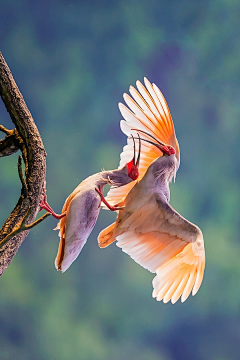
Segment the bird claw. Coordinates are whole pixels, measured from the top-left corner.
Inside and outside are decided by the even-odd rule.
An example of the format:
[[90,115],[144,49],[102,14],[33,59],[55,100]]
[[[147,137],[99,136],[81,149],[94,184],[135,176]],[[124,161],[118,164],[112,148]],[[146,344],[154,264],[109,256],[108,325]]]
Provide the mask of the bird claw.
[[103,193],[97,188],[95,188],[95,189],[100,196],[102,202],[112,211],[124,210],[123,209],[123,207],[118,207],[118,204],[111,206],[113,205],[110,205],[104,197]]
[[55,213],[55,212],[50,206],[47,201],[47,199],[46,190],[44,186],[40,201],[39,208],[40,206],[40,211],[44,209],[45,210],[49,212],[54,217],[59,220],[65,216],[66,216],[66,213],[60,214]]

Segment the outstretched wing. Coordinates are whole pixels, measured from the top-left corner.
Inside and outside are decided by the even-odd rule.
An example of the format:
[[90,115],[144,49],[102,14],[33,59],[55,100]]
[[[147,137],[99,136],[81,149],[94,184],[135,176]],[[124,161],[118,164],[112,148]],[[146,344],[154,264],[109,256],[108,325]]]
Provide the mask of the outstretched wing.
[[196,226],[185,219],[173,209],[170,205],[159,198],[157,200],[152,198],[142,207],[130,215],[124,215],[124,209],[119,215],[116,224],[116,235],[117,245],[134,260],[142,266],[152,272],[156,273],[153,283],[153,297],[166,303],[170,300],[173,304],[181,297],[181,301],[184,302],[192,291],[192,295],[196,294],[202,282],[205,264],[205,254],[203,237],[200,229]]
[[[129,91],[132,97],[125,93],[123,97],[128,107],[121,103],[119,103],[119,108],[122,115],[125,120],[121,120],[120,126],[124,134],[130,137],[132,133],[137,138],[137,132],[131,129],[137,129],[145,131],[167,144],[173,146],[176,152],[176,156],[178,160],[178,167],[180,160],[179,146],[175,134],[174,126],[171,115],[166,101],[163,95],[159,89],[155,84],[152,84],[144,77],[145,88],[139,80],[136,84],[138,91],[130,85]],[[162,155],[161,151],[152,145],[143,141],[140,160],[139,173],[138,181],[141,179],[152,161]],[[132,181],[131,183],[117,188],[111,188],[106,198],[110,204],[114,204],[122,202],[123,200],[134,185],[136,181]],[[121,168],[132,159],[133,149],[133,140],[130,138],[127,139],[127,145],[124,147],[120,157],[121,158],[119,168]],[[141,133],[141,137],[149,140],[148,137]]]

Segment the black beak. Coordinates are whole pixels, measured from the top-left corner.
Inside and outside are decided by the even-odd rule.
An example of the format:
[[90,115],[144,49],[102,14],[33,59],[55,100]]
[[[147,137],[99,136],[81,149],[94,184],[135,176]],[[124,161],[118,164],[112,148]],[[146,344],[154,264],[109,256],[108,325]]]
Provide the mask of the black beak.
[[[157,144],[149,140],[143,139],[141,137],[141,140],[144,140],[156,146],[158,145],[158,144],[162,146],[166,146],[167,145],[163,142],[157,139],[152,135],[142,130],[136,129],[132,129],[130,130],[134,130],[138,132],[143,133],[148,136],[155,140],[157,143]],[[139,138],[139,135],[137,132],[138,136]]]
[[138,138],[134,138],[132,134],[131,136],[133,140],[134,150],[134,154],[133,163],[138,169],[140,161],[141,144],[141,139],[138,133],[137,132],[139,143],[139,147],[137,161],[136,160],[136,150],[135,139],[136,139]]

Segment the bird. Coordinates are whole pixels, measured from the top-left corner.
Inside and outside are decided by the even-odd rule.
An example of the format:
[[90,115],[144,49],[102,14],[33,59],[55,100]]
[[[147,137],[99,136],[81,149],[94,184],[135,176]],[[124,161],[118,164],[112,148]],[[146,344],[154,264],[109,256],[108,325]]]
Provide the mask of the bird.
[[105,199],[102,192],[105,185],[109,184],[115,187],[119,187],[132,181],[137,179],[138,175],[138,168],[140,159],[141,143],[139,139],[138,155],[136,155],[135,143],[133,138],[134,146],[133,145],[134,154],[133,158],[122,168],[108,171],[103,171],[90,176],[81,182],[69,196],[66,200],[63,206],[61,215],[56,215],[46,201],[46,197],[42,199],[41,207],[52,213],[56,218],[60,219],[57,226],[54,230],[59,230],[60,241],[59,243],[58,252],[55,261],[55,265],[56,269],[65,272],[76,259],[81,251],[94,227],[98,217],[101,207],[101,200],[110,210],[114,211],[120,208],[116,205],[110,205]]
[[[121,121],[121,129],[128,136],[136,130],[141,136],[142,147],[139,168],[139,176],[137,180],[116,189],[111,188],[106,198],[109,203],[117,202],[121,208],[118,212],[116,221],[101,232],[98,237],[99,247],[104,248],[114,242],[137,263],[151,272],[156,274],[152,282],[153,288],[152,296],[157,300],[166,303],[171,300],[173,304],[180,298],[183,303],[190,294],[195,295],[199,289],[203,279],[205,264],[205,255],[203,235],[200,229],[182,216],[169,204],[170,198],[169,184],[175,177],[180,164],[180,151],[171,115],[166,100],[158,87],[144,78],[145,87],[140,81],[136,82],[137,90],[130,85],[129,91],[133,98],[126,94],[122,95],[129,108],[120,103],[119,108],[124,120]],[[120,165],[128,159],[132,139],[128,138],[128,143],[122,150]]]

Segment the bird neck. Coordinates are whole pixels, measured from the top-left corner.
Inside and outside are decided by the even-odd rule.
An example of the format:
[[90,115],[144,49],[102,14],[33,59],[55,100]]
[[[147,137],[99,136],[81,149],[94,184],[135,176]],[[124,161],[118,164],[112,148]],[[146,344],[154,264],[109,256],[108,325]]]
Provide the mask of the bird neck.
[[101,175],[102,180],[101,180],[104,184],[105,185],[107,184],[116,186],[118,187],[126,184],[132,181],[132,180],[128,175],[128,171],[126,166],[121,169],[110,170],[108,171],[103,171],[100,173]]
[[162,156],[158,158],[154,161],[152,163],[149,167],[144,177],[144,185],[147,191],[156,192],[165,196],[165,197],[169,202],[170,196],[169,183],[175,175],[175,160],[174,155],[169,156],[165,155],[167,156]]

